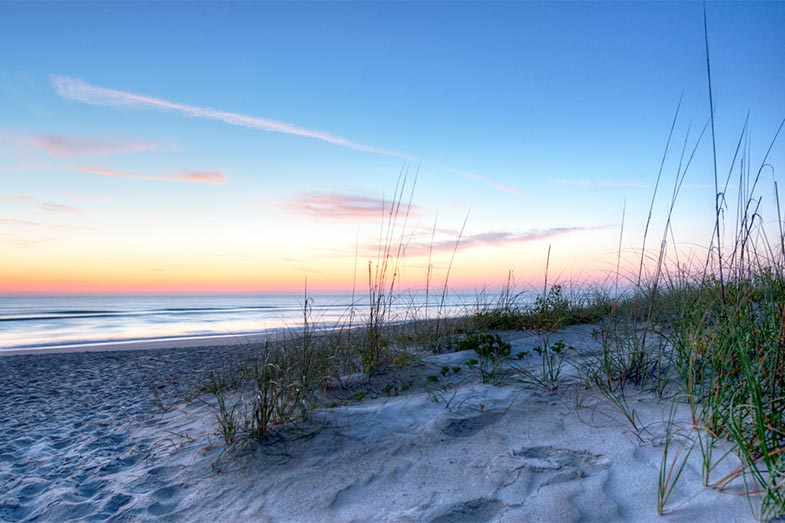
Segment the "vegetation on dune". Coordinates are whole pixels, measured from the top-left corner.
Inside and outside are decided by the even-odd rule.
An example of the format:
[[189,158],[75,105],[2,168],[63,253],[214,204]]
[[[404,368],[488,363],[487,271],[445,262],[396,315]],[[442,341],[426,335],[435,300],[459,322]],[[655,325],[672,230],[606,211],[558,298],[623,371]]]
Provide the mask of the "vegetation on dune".
[[[408,207],[401,204],[407,179],[400,179],[382,231],[378,258],[367,267],[370,308],[364,316],[352,306],[343,325],[318,332],[309,327],[308,297],[304,307],[305,329],[283,340],[260,349],[258,358],[213,378],[206,390],[216,396],[216,413],[225,442],[266,440],[277,428],[305,419],[319,405],[319,390],[341,386],[343,377],[360,372],[367,378],[387,368],[407,365],[429,351],[472,350],[477,354],[465,364],[480,370],[482,382],[497,382],[500,367],[516,368],[519,381],[555,392],[571,348],[549,337],[560,328],[577,323],[594,323],[602,350],[583,361],[580,372],[586,391],[596,391],[623,414],[635,430],[643,429],[628,399],[632,388],[651,392],[673,406],[662,437],[663,453],[657,503],[660,514],[669,510],[672,495],[690,455],[700,453],[705,487],[722,489],[735,480],[743,481],[748,495],[761,498],[761,519],[785,515],[785,238],[776,181],[771,192],[762,189],[768,156],[783,126],[778,129],[757,170],[751,169],[747,124],[743,129],[724,183],[718,178],[715,151],[715,221],[705,261],[688,265],[677,258],[671,217],[690,165],[710,123],[715,150],[713,102],[710,118],[691,150],[684,141],[659,249],[652,257],[646,245],[654,204],[679,113],[677,108],[656,183],[640,253],[640,268],[626,291],[619,292],[619,268],[611,289],[574,290],[548,280],[533,300],[517,289],[511,272],[495,300],[489,303],[484,290],[462,315],[447,317],[442,313],[448,286],[445,280],[435,317],[426,309],[409,313],[404,321],[393,316],[393,300],[399,295],[400,265],[405,253]],[[507,330],[536,330],[542,338],[535,351],[541,363],[537,369],[529,370],[515,366],[509,344],[497,332]],[[718,467],[730,454],[714,452],[722,439],[731,443],[742,465],[731,474],[716,478]],[[776,205],[778,234],[774,237],[760,214],[763,194]],[[676,405],[687,402],[693,420],[688,428],[676,424]],[[732,202],[728,196],[731,185],[738,187],[735,224],[727,228],[725,221]],[[441,373],[424,377],[433,384],[459,375],[460,367],[444,367]],[[389,383],[382,392],[390,395],[405,392],[412,384]],[[652,272],[644,277],[644,260],[654,259]],[[363,327],[351,328],[357,315],[363,318]],[[430,261],[425,294],[431,293]]]
[[[587,391],[595,390],[623,412],[633,428],[641,428],[627,397],[631,388],[653,392],[665,401],[689,403],[693,418],[692,427],[678,427],[672,419],[666,430],[658,501],[661,512],[668,510],[668,501],[688,457],[698,451],[704,464],[704,482],[707,487],[722,488],[730,481],[741,477],[750,493],[763,499],[763,518],[785,513],[785,416],[785,276],[782,262],[762,264],[746,263],[743,271],[727,266],[723,282],[712,271],[696,277],[685,271],[664,274],[664,284],[644,283],[637,289],[612,299],[610,292],[571,293],[571,298],[557,285],[528,303],[520,292],[515,300],[503,299],[499,307],[473,306],[464,316],[440,319],[439,329],[434,328],[435,319],[416,319],[410,314],[407,322],[398,322],[390,315],[370,326],[374,364],[371,368],[367,359],[369,326],[351,328],[347,325],[321,330],[308,327],[258,349],[258,356],[214,377],[205,390],[215,397],[216,415],[226,443],[248,443],[267,440],[282,430],[309,420],[314,409],[363,400],[366,391],[354,391],[341,402],[324,400],[324,390],[346,387],[346,376],[365,376],[408,365],[435,350],[472,350],[477,355],[467,361],[468,367],[477,369],[483,382],[500,383],[500,368],[513,368],[519,382],[556,391],[564,364],[571,359],[571,348],[550,336],[563,326],[586,321],[594,324],[603,350],[583,363],[580,373]],[[499,330],[537,330],[541,342],[533,351],[539,362],[531,371],[515,362],[529,353],[513,354]],[[728,455],[713,453],[720,439],[732,442],[743,464],[734,475],[718,478],[712,473]],[[451,376],[471,377],[457,368],[444,367],[441,373],[421,377],[433,385]],[[389,395],[405,393],[410,383],[390,383],[378,393]]]

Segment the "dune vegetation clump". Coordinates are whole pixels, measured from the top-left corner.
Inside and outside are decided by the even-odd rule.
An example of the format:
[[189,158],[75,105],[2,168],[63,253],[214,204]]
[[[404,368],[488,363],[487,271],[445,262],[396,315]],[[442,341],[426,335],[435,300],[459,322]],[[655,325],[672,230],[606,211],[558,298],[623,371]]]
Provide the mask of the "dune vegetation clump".
[[[511,272],[505,285],[489,303],[483,290],[462,314],[443,314],[448,282],[444,281],[436,314],[429,312],[430,268],[426,285],[426,305],[419,315],[411,310],[403,321],[393,314],[393,304],[400,295],[400,272],[408,237],[405,233],[411,199],[403,205],[405,176],[400,179],[388,211],[377,259],[368,264],[369,309],[365,314],[352,306],[343,323],[321,331],[309,327],[308,296],[304,308],[304,328],[279,343],[263,347],[258,358],[214,377],[206,390],[216,397],[216,415],[226,443],[267,440],[277,428],[308,419],[313,409],[321,407],[318,391],[342,385],[348,375],[362,374],[367,379],[386,368],[411,366],[427,353],[471,349],[477,354],[462,364],[479,369],[482,383],[497,383],[501,367],[516,369],[521,382],[556,392],[563,369],[571,360],[573,348],[551,336],[569,324],[592,323],[602,350],[585,356],[578,371],[584,391],[596,391],[618,410],[636,431],[644,430],[630,401],[631,390],[648,392],[673,406],[660,439],[663,447],[657,502],[658,512],[665,513],[690,455],[700,454],[704,486],[723,490],[731,481],[743,481],[747,495],[761,498],[759,518],[768,519],[785,515],[785,240],[777,183],[766,182],[769,155],[785,123],[781,124],[757,168],[752,167],[746,123],[724,180],[720,178],[714,151],[715,215],[705,259],[688,263],[678,258],[671,218],[694,155],[710,124],[714,128],[713,101],[711,118],[690,151],[685,141],[673,181],[670,205],[658,251],[646,249],[656,194],[664,179],[661,165],[645,228],[639,268],[621,291],[619,263],[606,288],[569,287],[563,282],[548,283],[547,261],[544,286],[532,295],[518,290]],[[540,362],[533,370],[518,365],[500,331],[532,331],[542,339],[534,350]],[[730,442],[741,464],[732,474],[717,474],[729,452],[716,453],[719,442]],[[690,427],[676,425],[676,405],[687,403],[692,417]],[[437,383],[459,373],[461,366],[444,366],[440,375],[429,374],[425,380]],[[765,199],[777,215],[764,220],[760,206]],[[736,209],[735,223],[729,227],[725,221],[732,203]],[[667,157],[679,113],[678,107],[663,158]],[[405,393],[411,382],[404,387],[389,385],[383,392]],[[729,196],[734,187],[739,188],[735,200]],[[520,352],[519,361],[531,355]]]

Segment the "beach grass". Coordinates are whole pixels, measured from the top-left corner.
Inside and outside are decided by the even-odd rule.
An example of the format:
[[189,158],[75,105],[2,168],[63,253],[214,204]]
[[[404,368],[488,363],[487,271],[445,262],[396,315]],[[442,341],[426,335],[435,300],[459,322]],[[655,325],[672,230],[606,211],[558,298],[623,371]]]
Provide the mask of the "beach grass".
[[[754,253],[756,248],[744,234],[744,257],[738,250],[733,264],[726,263],[722,281],[714,271],[669,270],[664,264],[660,276],[624,294],[568,289],[556,283],[532,300],[508,283],[491,305],[479,299],[461,315],[449,318],[428,318],[410,312],[404,321],[375,308],[373,320],[358,327],[347,323],[317,329],[308,321],[309,299],[304,300],[305,327],[259,349],[259,355],[214,378],[208,391],[215,396],[219,431],[229,444],[267,441],[279,428],[308,422],[314,409],[338,405],[325,402],[324,390],[345,388],[347,376],[367,380],[386,369],[411,365],[436,350],[473,350],[482,382],[499,383],[501,366],[517,369],[517,381],[556,391],[571,350],[558,339],[558,328],[581,322],[594,323],[602,349],[582,366],[580,373],[586,390],[597,390],[622,413],[634,429],[642,429],[628,398],[631,389],[650,392],[664,402],[687,403],[692,414],[692,427],[667,426],[663,435],[663,461],[657,508],[665,513],[687,458],[697,452],[702,456],[704,487],[723,488],[732,480],[745,481],[745,493],[762,500],[760,517],[769,518],[785,513],[785,416],[785,280],[782,258],[768,259]],[[537,349],[541,367],[527,370],[517,364],[499,333],[506,330],[535,331],[542,341]],[[729,454],[712,452],[722,440],[731,442],[743,466],[730,476],[714,477],[713,472]],[[401,387],[391,386],[378,394],[399,394],[407,392]],[[439,384],[442,377],[435,373],[424,378]],[[347,401],[363,401],[359,393]],[[369,350],[374,364],[368,365]]]
[[[572,286],[564,282],[549,282],[547,265],[541,291],[521,292],[511,271],[499,292],[480,291],[461,315],[443,313],[450,271],[438,295],[436,316],[427,309],[433,290],[430,260],[426,284],[426,307],[409,309],[403,318],[393,315],[393,304],[407,294],[400,287],[400,270],[406,251],[406,231],[413,190],[406,197],[407,173],[403,171],[382,224],[377,258],[367,264],[369,308],[364,314],[352,305],[344,321],[328,329],[313,329],[307,292],[303,304],[303,327],[278,343],[261,348],[258,357],[214,378],[206,390],[216,397],[216,417],[226,443],[267,440],[277,427],[308,420],[314,408],[326,407],[318,391],[343,386],[347,376],[360,374],[367,380],[384,369],[409,365],[430,353],[471,349],[478,355],[466,363],[479,369],[482,383],[497,383],[501,367],[514,368],[519,383],[532,384],[552,393],[558,389],[562,371],[571,351],[558,337],[559,328],[578,323],[594,323],[602,351],[589,357],[578,371],[586,391],[597,391],[624,416],[636,433],[644,430],[628,397],[632,389],[648,392],[667,404],[670,415],[658,440],[663,448],[657,497],[658,513],[666,513],[689,456],[700,453],[704,488],[725,489],[731,481],[743,481],[746,496],[760,499],[758,518],[769,519],[785,515],[785,240],[776,180],[770,188],[763,178],[769,154],[785,123],[780,125],[757,169],[751,166],[746,122],[723,184],[718,174],[712,100],[710,117],[692,145],[684,138],[658,250],[647,249],[657,192],[664,186],[664,167],[679,116],[680,100],[667,140],[647,218],[636,272],[624,278],[629,284],[620,292],[622,228],[617,268],[605,287]],[[671,219],[690,166],[707,129],[711,129],[715,187],[715,215],[705,259],[688,263],[679,259]],[[499,331],[535,331],[542,341],[534,350],[539,357],[540,367],[529,371],[517,365]],[[734,472],[716,478],[718,467],[731,454],[714,452],[722,440],[730,443],[741,464]],[[760,212],[762,200],[774,196],[778,234],[774,237]],[[689,427],[675,425],[676,405],[687,403],[692,419]],[[462,367],[444,366],[441,373],[423,378],[436,384]],[[735,202],[736,216],[731,226],[725,225],[730,202]],[[390,384],[383,392],[400,394],[406,390]],[[729,195],[734,185],[739,189],[734,201]]]

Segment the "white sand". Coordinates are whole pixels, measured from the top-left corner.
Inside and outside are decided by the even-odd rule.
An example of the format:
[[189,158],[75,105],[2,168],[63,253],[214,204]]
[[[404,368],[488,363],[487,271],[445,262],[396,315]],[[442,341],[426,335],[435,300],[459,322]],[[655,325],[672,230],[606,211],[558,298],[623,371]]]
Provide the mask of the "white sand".
[[[500,386],[481,384],[478,371],[465,368],[435,384],[424,379],[446,365],[457,366],[476,355],[467,352],[434,356],[414,367],[390,373],[336,394],[352,397],[356,391],[368,391],[366,398],[335,409],[319,410],[312,425],[291,430],[267,446],[240,453],[226,453],[209,402],[175,403],[167,414],[158,409],[150,384],[167,406],[195,384],[207,369],[226,362],[237,348],[217,348],[54,354],[0,357],[0,521],[124,520],[243,521],[752,521],[759,501],[745,496],[741,479],[722,492],[701,486],[699,453],[694,451],[668,503],[669,515],[657,516],[657,481],[662,452],[662,436],[670,405],[640,393],[628,396],[641,422],[636,430],[601,396],[580,386],[571,368],[557,393],[513,382]],[[585,355],[597,349],[587,326],[566,329],[553,339],[563,338]],[[414,383],[411,389],[394,398],[382,392],[386,383]],[[533,335],[517,333],[513,351],[530,349],[537,340]],[[718,478],[738,464],[731,455],[712,476]],[[689,429],[688,410],[683,405],[677,414],[682,426]],[[537,355],[523,359],[524,365],[533,369]]]

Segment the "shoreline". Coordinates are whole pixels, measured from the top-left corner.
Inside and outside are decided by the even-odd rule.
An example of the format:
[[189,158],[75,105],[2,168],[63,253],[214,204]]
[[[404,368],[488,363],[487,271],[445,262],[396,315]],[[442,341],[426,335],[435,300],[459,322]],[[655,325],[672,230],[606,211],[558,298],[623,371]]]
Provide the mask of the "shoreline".
[[179,337],[142,340],[133,340],[55,345],[49,346],[0,349],[0,358],[5,356],[82,353],[95,352],[112,352],[119,351],[181,349],[193,349],[207,347],[228,347],[233,346],[242,347],[258,343],[275,340],[277,336],[282,336],[282,331],[275,331],[271,332],[253,333],[239,335],[214,335],[190,337]]
[[[231,296],[201,297],[147,297],[139,302],[129,298],[115,302],[105,297],[46,298],[26,304],[21,297],[0,307],[0,355],[104,350],[123,350],[127,347],[140,348],[210,344],[221,345],[254,342],[283,333],[301,331],[304,327],[302,305],[279,299],[277,294],[236,300]],[[320,330],[361,327],[369,305],[355,301],[348,303],[349,296],[327,295],[323,303],[309,302],[308,326]],[[399,299],[387,319],[389,324],[397,319],[408,321],[412,312],[421,310],[424,304]],[[448,314],[460,316],[466,311],[462,299],[460,304],[454,303]],[[352,325],[348,325],[348,318],[353,318]],[[337,296],[343,299],[333,304]]]
[[[278,327],[260,331],[236,334],[214,334],[191,336],[178,336],[158,338],[87,342],[77,342],[69,344],[49,345],[30,347],[0,348],[0,357],[21,355],[119,351],[181,349],[208,347],[242,347],[267,342],[277,342],[289,335],[300,336],[307,328],[301,325],[295,327]],[[350,330],[359,330],[365,327],[365,323],[360,323],[335,326],[317,323],[308,325],[313,335],[318,336],[343,329]],[[395,327],[403,325],[436,321],[433,317],[428,319],[388,320],[385,325]],[[441,321],[460,321],[471,317],[466,315],[442,316]]]

